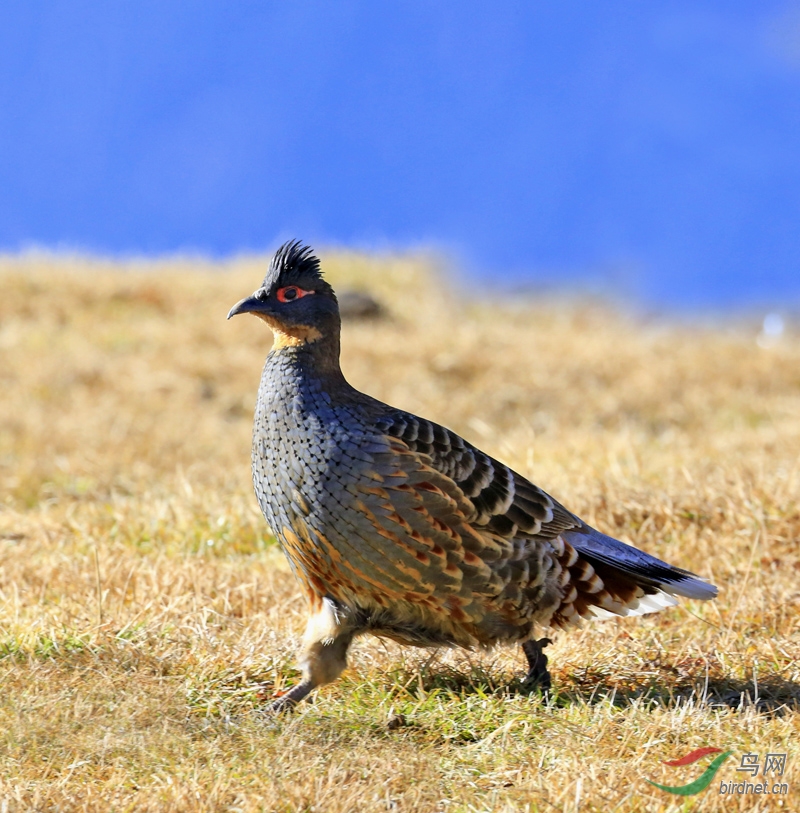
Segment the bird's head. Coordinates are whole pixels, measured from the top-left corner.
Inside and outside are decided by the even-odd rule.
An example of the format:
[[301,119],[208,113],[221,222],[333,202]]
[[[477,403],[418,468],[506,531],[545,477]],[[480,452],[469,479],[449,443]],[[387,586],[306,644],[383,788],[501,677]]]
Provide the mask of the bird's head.
[[319,259],[299,241],[290,241],[281,246],[274,255],[261,287],[251,295],[238,302],[229,312],[228,318],[243,313],[251,313],[266,322],[275,334],[275,350],[317,343],[325,344],[335,343],[337,351],[340,322],[338,303],[332,287],[322,278]]

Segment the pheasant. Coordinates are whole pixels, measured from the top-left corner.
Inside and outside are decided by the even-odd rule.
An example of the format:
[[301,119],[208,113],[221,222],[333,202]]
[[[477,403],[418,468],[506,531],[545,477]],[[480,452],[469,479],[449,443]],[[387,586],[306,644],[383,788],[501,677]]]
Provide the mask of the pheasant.
[[595,530],[530,481],[439,424],[382,403],[350,386],[340,370],[340,317],[335,292],[321,275],[320,263],[309,248],[294,240],[278,248],[260,289],[231,308],[228,317],[249,312],[267,323],[275,338],[263,369],[254,420],[251,472],[259,505],[308,599],[310,612],[301,653],[302,680],[273,704],[276,711],[291,708],[318,687],[336,680],[345,668],[348,649],[355,636],[370,633],[413,646],[489,647],[501,643],[520,643],[527,658],[531,683],[546,691],[551,683],[543,648],[550,640],[533,636],[537,628],[565,629],[585,618],[650,613],[676,603],[674,595],[703,600],[714,598],[718,590],[704,579]]

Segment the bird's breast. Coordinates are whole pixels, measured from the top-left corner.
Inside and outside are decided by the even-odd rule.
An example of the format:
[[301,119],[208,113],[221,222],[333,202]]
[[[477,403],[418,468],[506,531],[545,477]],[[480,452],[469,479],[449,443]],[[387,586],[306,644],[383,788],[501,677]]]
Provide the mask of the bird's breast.
[[301,521],[324,534],[327,527],[337,522],[337,517],[351,502],[350,486],[361,478],[371,459],[361,449],[370,442],[370,429],[361,419],[357,411],[345,405],[337,405],[319,382],[292,373],[278,365],[275,369],[264,368],[254,422],[252,465],[254,486],[262,510],[273,532],[280,539],[284,528],[293,528]]

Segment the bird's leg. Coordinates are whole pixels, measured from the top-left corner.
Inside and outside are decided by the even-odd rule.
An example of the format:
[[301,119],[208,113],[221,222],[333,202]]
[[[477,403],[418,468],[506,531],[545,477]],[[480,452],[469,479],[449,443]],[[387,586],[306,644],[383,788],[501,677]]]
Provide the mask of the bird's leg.
[[538,640],[530,640],[523,643],[522,648],[527,658],[529,669],[525,682],[529,685],[540,688],[544,693],[548,692],[551,687],[551,677],[547,667],[548,658],[542,650],[552,642],[547,638],[542,638]]
[[349,614],[327,597],[308,621],[303,641],[300,663],[303,675],[303,680],[275,701],[270,709],[275,712],[287,711],[293,708],[319,686],[332,682],[337,679],[346,666],[346,655],[355,633],[354,627],[350,621]]
[[314,687],[310,681],[304,680],[272,702],[270,709],[273,712],[278,713],[291,710],[301,701],[310,694]]

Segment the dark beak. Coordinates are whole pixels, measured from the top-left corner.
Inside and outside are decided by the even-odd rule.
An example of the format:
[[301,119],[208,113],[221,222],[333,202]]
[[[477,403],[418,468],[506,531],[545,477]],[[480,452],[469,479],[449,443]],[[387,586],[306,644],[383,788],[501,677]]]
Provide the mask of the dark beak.
[[270,311],[269,304],[263,300],[258,299],[254,294],[241,300],[232,307],[228,314],[227,319],[239,314],[248,313],[253,313],[266,312]]

